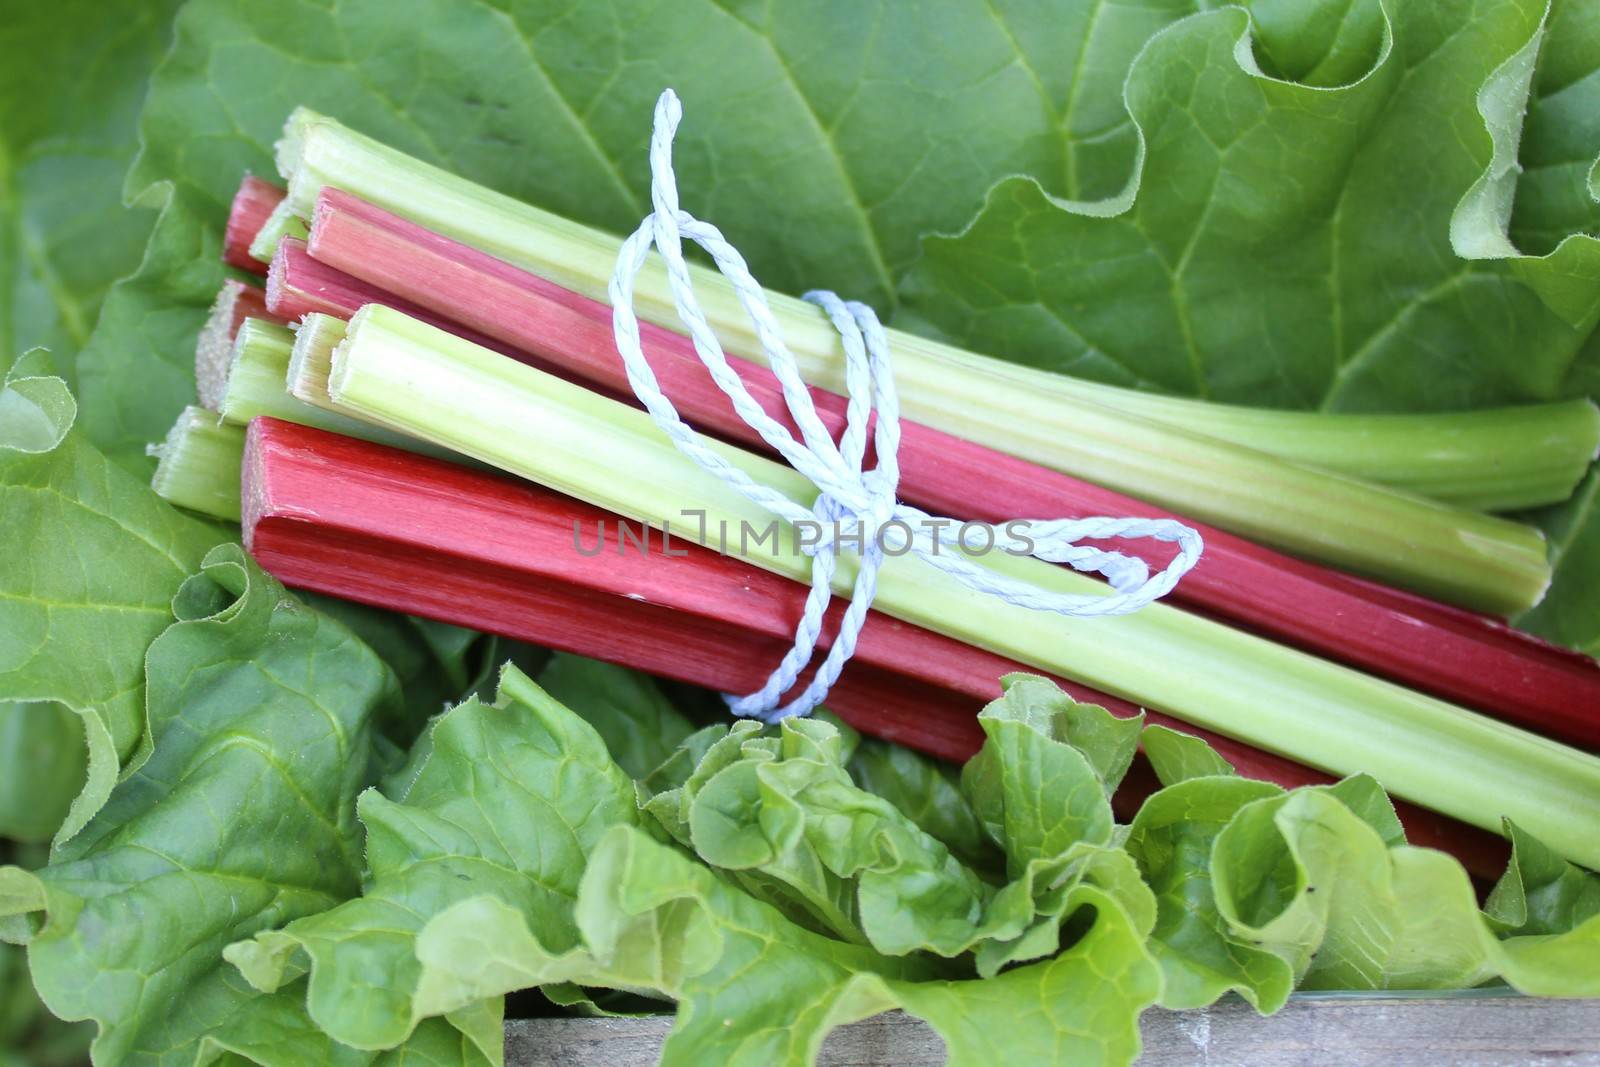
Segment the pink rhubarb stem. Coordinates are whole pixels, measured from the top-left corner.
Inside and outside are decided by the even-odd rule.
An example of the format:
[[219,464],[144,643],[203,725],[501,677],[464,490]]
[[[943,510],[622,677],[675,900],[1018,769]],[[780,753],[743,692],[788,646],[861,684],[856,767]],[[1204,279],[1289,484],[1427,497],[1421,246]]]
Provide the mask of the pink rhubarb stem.
[[285,189],[252,175],[247,175],[243,180],[231,204],[224,236],[223,260],[226,264],[258,275],[266,273],[266,265],[250,256],[249,247],[273,211],[285,197]]

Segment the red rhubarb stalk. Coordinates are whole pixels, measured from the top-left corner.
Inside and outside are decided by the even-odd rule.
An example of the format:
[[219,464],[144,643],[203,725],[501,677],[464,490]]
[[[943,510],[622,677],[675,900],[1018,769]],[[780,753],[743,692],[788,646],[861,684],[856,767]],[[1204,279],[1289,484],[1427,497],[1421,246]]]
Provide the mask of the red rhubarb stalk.
[[242,182],[232,202],[224,234],[223,260],[227,265],[257,274],[266,274],[266,265],[250,256],[248,248],[273,211],[285,197],[285,189],[259,178],[247,175]]
[[[760,685],[789,645],[805,599],[805,588],[738,559],[636,527],[623,527],[614,516],[536,485],[264,417],[250,423],[243,469],[242,507],[245,542],[264,567],[291,585],[566,650],[724,691],[747,691]],[[1007,659],[873,612],[828,705],[861,731],[956,761],[969,757],[983,741],[975,712],[1000,693],[998,678],[1024,667]],[[1493,875],[1504,865],[1505,843],[1495,836],[1402,804],[1401,812],[1416,843],[1448,848],[1479,872]],[[1319,772],[1152,712],[1147,719],[1202,736],[1243,773],[1290,787],[1329,780]],[[1127,717],[1138,710],[1127,702],[1057,679],[1070,694]],[[834,604],[823,633],[833,634],[843,603]]]
[[[1600,750],[1600,664],[1586,656],[1551,645],[1493,619],[1298,560],[1186,518],[1206,539],[1206,555],[1172,595],[1175,601],[1199,612],[1592,750]],[[448,329],[495,337],[501,350],[545,367],[556,366],[615,395],[629,395],[625,375],[612,340],[611,309],[335,189],[320,194],[307,245],[312,258],[458,324]],[[934,512],[985,521],[1102,514],[1160,516],[1162,509],[908,420],[902,423],[901,496]],[[686,336],[646,323],[641,327],[644,347],[664,391],[686,417],[712,433],[749,445],[763,444],[714,385]],[[788,422],[781,394],[769,369],[744,360],[729,358],[757,400],[775,417]],[[836,394],[812,388],[819,415],[835,434],[843,428],[845,401]]]

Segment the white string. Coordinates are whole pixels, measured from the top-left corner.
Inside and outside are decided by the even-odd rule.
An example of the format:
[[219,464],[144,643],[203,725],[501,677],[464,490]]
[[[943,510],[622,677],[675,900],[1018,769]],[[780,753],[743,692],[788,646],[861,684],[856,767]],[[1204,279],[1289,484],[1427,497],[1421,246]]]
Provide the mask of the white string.
[[[1111,595],[1081,596],[1049,592],[974,563],[964,552],[939,552],[938,547],[964,548],[953,524],[897,501],[899,410],[885,332],[871,308],[818,290],[804,296],[825,310],[844,343],[847,404],[845,431],[836,444],[821,420],[759,285],[740,254],[716,228],[680,209],[671,152],[683,109],[670,88],[657,99],[650,153],[653,210],[622,246],[610,285],[615,340],[637,399],[682,453],[764,509],[791,524],[816,523],[825,532],[854,528],[848,537],[823,536],[801,549],[812,556],[812,583],[792,647],[759,691],[727,699],[733,713],[772,722],[809,712],[822,702],[852,654],[873,599],[885,549],[910,552],[969,587],[1024,607],[1072,616],[1130,614],[1170,591],[1201,557],[1200,534],[1175,520],[1101,517],[1024,521],[1025,536],[1010,532],[1013,525],[963,524],[961,531],[984,530],[983,549],[1027,554],[1104,576],[1114,591]],[[633,284],[653,245],[661,250],[677,312],[704,364],[743,420],[773,449],[817,487],[820,495],[810,507],[756,481],[705,444],[663,393],[643,352],[633,302]],[[681,246],[684,237],[703,247],[734,288],[779,384],[801,440],[763,410],[728,361],[696,298]],[[838,633],[809,685],[785,705],[779,703],[814,656],[836,566],[837,540],[860,545],[855,583]],[[1083,538],[1149,538],[1178,545],[1174,559],[1154,577],[1139,558],[1074,543]],[[868,423],[876,410],[873,442],[877,466],[863,471]]]

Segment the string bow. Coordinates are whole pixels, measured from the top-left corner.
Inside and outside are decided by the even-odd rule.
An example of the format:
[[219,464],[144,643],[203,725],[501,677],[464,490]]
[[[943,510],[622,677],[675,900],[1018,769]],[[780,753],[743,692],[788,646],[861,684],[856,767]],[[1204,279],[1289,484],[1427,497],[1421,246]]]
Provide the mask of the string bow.
[[[823,309],[840,335],[845,358],[846,424],[837,443],[822,422],[764,295],[742,256],[715,227],[680,208],[671,147],[683,112],[679,98],[668,88],[657,101],[650,149],[652,210],[623,244],[610,285],[615,340],[632,388],[653,419],[683,454],[756,504],[795,527],[816,529],[820,535],[800,546],[812,559],[811,585],[792,646],[759,691],[726,698],[733,713],[770,722],[808,713],[823,701],[854,650],[873,599],[884,555],[912,554],[977,591],[1029,608],[1072,616],[1120,615],[1138,610],[1170,591],[1198,560],[1203,546],[1198,532],[1174,520],[1106,517],[955,524],[898,501],[900,417],[886,334],[872,308],[819,289],[803,297]],[[777,453],[816,487],[819,495],[809,506],[759,482],[708,446],[663,393],[642,349],[632,287],[653,246],[660,250],[677,312],[706,368],[743,420]],[[762,409],[730,364],[696,297],[682,245],[686,238],[704,249],[730,284],[748,316],[801,439]],[[1104,576],[1113,593],[1083,596],[1052,592],[1006,577],[974,561],[969,553],[995,550],[1030,556]],[[805,689],[787,703],[781,702],[815,654],[843,541],[856,545],[859,559],[848,606],[829,650]],[[1149,538],[1178,545],[1173,561],[1153,576],[1140,558],[1079,543],[1082,539]],[[875,466],[864,470],[868,427],[875,412],[872,440]]]

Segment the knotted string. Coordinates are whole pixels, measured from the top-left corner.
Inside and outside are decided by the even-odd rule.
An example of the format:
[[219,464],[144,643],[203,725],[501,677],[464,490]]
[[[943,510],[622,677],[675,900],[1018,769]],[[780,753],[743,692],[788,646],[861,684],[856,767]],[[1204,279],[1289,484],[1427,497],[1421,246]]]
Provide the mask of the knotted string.
[[[833,533],[801,548],[812,557],[811,585],[792,647],[759,691],[726,698],[733,713],[770,722],[808,713],[822,702],[852,654],[873,599],[885,550],[911,553],[975,590],[1024,607],[1072,616],[1118,615],[1136,611],[1168,592],[1198,560],[1203,545],[1197,532],[1173,520],[1099,517],[1025,521],[1026,536],[1010,532],[1015,522],[998,526],[940,520],[897,500],[900,415],[885,332],[871,308],[819,290],[804,295],[824,310],[843,340],[847,405],[845,428],[837,444],[820,419],[762,291],[742,257],[716,227],[680,209],[671,148],[683,108],[670,88],[657,99],[650,152],[652,211],[623,244],[610,285],[615,340],[633,390],[654,420],[682,453],[756,504],[792,525],[810,523]],[[642,350],[632,286],[653,245],[660,249],[678,315],[706,367],[745,423],[820,491],[809,507],[758,481],[714,451],[684,420],[662,390]],[[765,412],[730,365],[696,298],[682,248],[685,237],[702,247],[731,284],[750,320],[802,440]],[[939,547],[1011,551],[1102,575],[1115,591],[1109,595],[1081,596],[1051,592],[1005,577],[972,561],[964,552],[938,552]],[[859,561],[849,603],[828,653],[801,694],[779,706],[816,652],[844,525],[854,524]],[[1149,538],[1178,545],[1174,559],[1154,577],[1139,558],[1075,543],[1084,538]],[[864,470],[868,424],[876,410],[872,442],[877,466]],[[981,539],[961,540],[976,529],[987,535]]]

